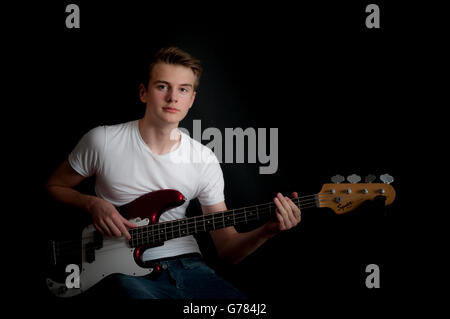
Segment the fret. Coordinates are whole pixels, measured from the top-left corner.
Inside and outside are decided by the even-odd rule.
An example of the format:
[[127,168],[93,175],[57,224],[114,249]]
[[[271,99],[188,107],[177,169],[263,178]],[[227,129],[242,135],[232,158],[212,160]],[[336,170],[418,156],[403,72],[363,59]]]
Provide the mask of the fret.
[[186,221],[187,220],[184,219],[180,220],[180,237],[188,235],[187,234],[187,228]]
[[187,219],[187,234],[193,234],[197,232],[196,227],[196,222],[194,218],[191,218]]
[[195,217],[193,220],[195,231],[196,234],[197,232],[197,221]]
[[[159,235],[160,236],[159,230],[160,224],[155,224],[154,227],[154,233],[155,241],[158,242],[160,241]],[[158,238],[156,237],[157,235],[158,237]]]
[[138,246],[138,239],[139,233],[139,229],[136,229],[133,240],[133,244],[135,247]]
[[130,245],[131,247],[135,247],[134,241],[135,241],[136,230],[134,229],[132,229],[131,236]]
[[152,235],[152,231],[148,229],[151,229],[151,227],[147,226],[145,226],[146,241],[144,242],[149,243],[151,242],[150,236]]
[[267,204],[266,203],[265,208],[260,208],[262,209],[258,211],[260,218],[267,218],[271,216],[272,214],[272,204]]
[[142,228],[141,228],[139,229],[138,230],[138,235],[137,242],[139,246],[140,242],[142,243]]
[[202,218],[200,218],[203,224],[203,228],[206,233],[206,225],[204,216],[199,216]]
[[216,229],[215,222],[215,214],[210,214],[211,217],[212,215],[212,223],[211,226],[212,224],[212,229],[215,230]]
[[[214,229],[219,229],[224,227],[223,220],[223,212],[219,212],[221,213],[217,213],[213,214],[213,217]],[[222,219],[221,217],[222,215]]]
[[143,239],[143,232],[141,227],[138,231],[138,244],[142,244],[143,242],[142,237]]
[[222,220],[223,228],[225,228],[225,213],[224,212],[220,213],[222,214]]
[[172,238],[177,238],[181,236],[179,236],[180,232],[180,220],[176,220],[172,222]]
[[276,208],[275,204],[271,205],[273,204],[269,205],[269,216],[277,214],[276,213]]
[[262,208],[258,208],[257,211],[258,215],[258,219],[262,218],[260,217],[265,218],[270,217],[272,214],[272,205],[270,204],[268,205],[263,205],[267,207]]
[[[224,227],[228,227],[234,225],[234,212],[232,211],[227,211],[229,212],[224,212]],[[231,216],[229,215],[233,215],[233,219]]]
[[156,238],[157,237],[155,237],[157,233],[156,226],[157,225],[152,225],[153,230],[152,235],[154,244],[156,241],[157,243]]
[[138,229],[137,228],[134,240],[135,243],[134,243],[137,247],[139,244],[139,236],[140,230]]
[[[250,211],[246,214],[247,216],[247,220],[245,221],[253,221],[255,220],[251,217],[253,217],[255,213],[253,211],[251,207],[250,206]],[[255,208],[256,209],[257,209],[256,205]]]
[[141,228],[141,239],[143,245],[144,243],[145,245],[146,241],[145,239],[147,234],[146,232],[146,228],[142,227]]
[[165,235],[165,231],[161,228],[165,226],[165,223],[161,224],[157,224],[159,225],[158,228],[158,234],[160,242],[164,241],[163,240],[162,241],[161,236]]
[[247,223],[247,216],[245,208],[243,208],[244,210],[244,215],[245,223]]
[[213,214],[208,214],[210,215],[204,215],[205,231],[210,231],[215,229],[214,226],[214,222],[213,224],[214,218]]
[[173,239],[174,237],[174,232],[173,234],[175,221],[172,222],[166,222],[165,225],[166,223],[165,229],[166,233],[165,235],[167,240]]

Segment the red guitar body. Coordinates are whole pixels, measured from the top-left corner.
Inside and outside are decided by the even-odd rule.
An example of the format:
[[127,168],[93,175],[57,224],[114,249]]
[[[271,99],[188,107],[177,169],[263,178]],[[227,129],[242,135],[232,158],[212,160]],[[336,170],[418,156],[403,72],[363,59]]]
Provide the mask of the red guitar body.
[[[157,224],[162,213],[173,208],[180,206],[185,203],[186,199],[179,191],[172,189],[163,189],[146,194],[125,205],[118,208],[119,212],[127,219],[141,218],[142,219],[149,218],[149,224]],[[154,268],[153,273],[159,273],[159,266],[152,263],[147,263],[142,260],[142,254],[149,248],[163,245],[163,242],[160,243],[140,246],[135,248],[133,255],[135,262],[140,266],[144,268],[152,267]]]

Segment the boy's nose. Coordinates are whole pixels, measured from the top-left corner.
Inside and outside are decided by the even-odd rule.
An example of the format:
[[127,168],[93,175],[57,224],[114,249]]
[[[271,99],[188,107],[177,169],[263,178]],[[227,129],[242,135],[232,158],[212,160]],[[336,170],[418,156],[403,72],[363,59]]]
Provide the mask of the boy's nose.
[[171,90],[169,92],[168,90],[167,97],[167,102],[177,103],[178,101],[178,99],[175,93]]

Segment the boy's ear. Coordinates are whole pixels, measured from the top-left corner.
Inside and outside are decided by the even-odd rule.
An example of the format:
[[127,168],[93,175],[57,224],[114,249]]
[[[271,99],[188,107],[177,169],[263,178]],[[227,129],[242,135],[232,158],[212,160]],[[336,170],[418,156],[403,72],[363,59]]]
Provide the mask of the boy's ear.
[[146,103],[147,101],[147,89],[144,85],[144,84],[141,83],[139,87],[139,94],[141,102]]

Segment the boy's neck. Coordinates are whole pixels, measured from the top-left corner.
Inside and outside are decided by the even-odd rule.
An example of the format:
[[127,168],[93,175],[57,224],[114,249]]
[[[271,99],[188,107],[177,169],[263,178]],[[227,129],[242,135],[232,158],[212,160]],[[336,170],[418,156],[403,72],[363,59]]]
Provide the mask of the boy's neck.
[[167,125],[163,127],[155,126],[144,118],[139,119],[138,125],[141,136],[144,141],[153,153],[160,155],[168,153],[176,149],[179,145],[181,138],[181,132],[177,129],[178,125],[176,123],[172,126]]

